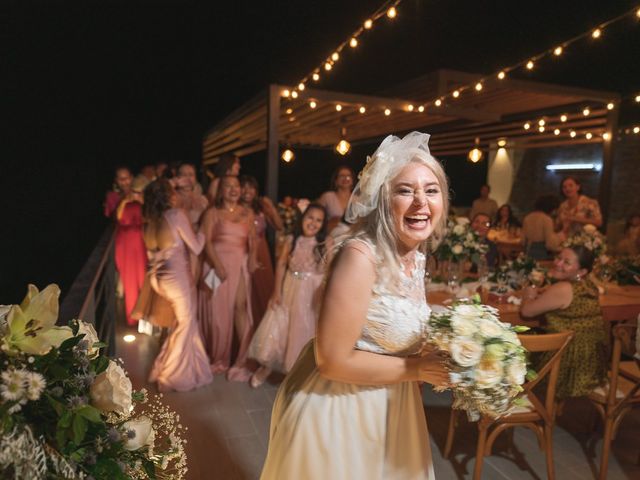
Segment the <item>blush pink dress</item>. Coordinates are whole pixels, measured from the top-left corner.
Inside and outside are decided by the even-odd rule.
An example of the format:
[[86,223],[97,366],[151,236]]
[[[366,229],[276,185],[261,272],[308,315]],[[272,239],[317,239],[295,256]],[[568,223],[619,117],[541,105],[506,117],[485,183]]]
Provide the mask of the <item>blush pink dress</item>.
[[251,297],[253,318],[257,324],[263,317],[265,313],[274,288],[274,272],[268,243],[266,237],[266,231],[267,225],[264,213],[261,212],[255,216],[256,242],[258,268],[252,275],[252,293]]
[[[300,236],[297,240],[293,251],[290,256],[282,288],[281,305],[270,307],[255,334],[250,347],[250,356],[266,367],[286,373],[291,369],[303,348],[315,335],[318,314],[319,300],[323,278],[322,263],[317,263],[314,252],[317,242],[315,238]],[[289,237],[288,242],[294,241]]]
[[157,382],[160,391],[187,391],[208,384],[213,380],[204,346],[199,331],[196,316],[196,293],[195,284],[190,270],[189,251],[198,254],[204,246],[204,238],[202,234],[195,234],[185,213],[179,209],[171,209],[165,212],[164,217],[170,228],[174,238],[174,244],[170,247],[150,253],[150,275],[151,285],[155,292],[169,301],[174,311],[176,318],[175,326],[164,343],[154,363],[149,378],[149,382]]
[[[214,374],[227,372],[228,380],[247,381],[253,372],[246,366],[248,348],[253,332],[253,318],[251,308],[251,280],[248,268],[248,242],[250,227],[247,222],[233,222],[219,218],[214,222],[212,239],[213,247],[224,267],[227,277],[215,290],[212,295],[208,290],[200,289],[198,297],[198,314],[201,330],[210,362],[211,370]],[[235,304],[240,282],[244,283],[247,298],[245,318],[247,322],[243,332],[239,332],[238,352],[234,364],[230,368],[235,325],[234,316]],[[206,264],[202,275],[208,274],[209,269]]]
[[142,229],[143,224],[141,203],[136,202],[128,202],[123,208],[121,218],[117,219],[117,224],[115,238],[115,263],[123,285],[125,307],[127,324],[134,327],[138,322],[130,317],[135,306],[144,281],[147,263],[147,255],[144,243]]

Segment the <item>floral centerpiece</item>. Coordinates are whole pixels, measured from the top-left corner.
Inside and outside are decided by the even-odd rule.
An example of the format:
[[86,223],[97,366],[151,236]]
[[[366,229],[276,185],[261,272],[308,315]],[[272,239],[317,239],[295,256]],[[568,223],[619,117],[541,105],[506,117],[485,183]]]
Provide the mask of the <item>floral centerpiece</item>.
[[523,390],[521,386],[527,377],[535,376],[534,371],[527,371],[526,360],[526,351],[517,337],[517,333],[528,330],[528,327],[510,325],[499,321],[497,309],[481,304],[477,295],[470,299],[459,301],[442,311],[432,313],[428,322],[431,341],[441,350],[449,354],[450,380],[454,400],[452,408],[465,410],[470,420],[478,420],[481,414],[495,418],[507,414],[512,406],[518,403],[517,396]]
[[611,260],[612,277],[614,281],[620,285],[636,285],[640,282],[636,279],[640,279],[640,255],[634,256],[625,256],[617,258]]
[[434,254],[438,259],[458,263],[466,261],[471,261],[477,263],[481,257],[487,253],[488,247],[486,243],[482,242],[480,238],[477,234],[470,226],[469,220],[465,217],[448,218],[445,236]]
[[583,246],[593,252],[594,256],[598,258],[604,255],[607,249],[606,238],[598,230],[594,225],[588,224],[584,225],[582,230],[566,239],[562,246],[564,247]]
[[501,280],[512,289],[518,289],[523,287],[526,283],[530,282],[537,286],[541,286],[547,281],[546,274],[546,270],[540,266],[536,260],[521,253],[514,260],[510,260],[502,265],[490,275],[489,280],[497,283]]
[[156,398],[150,399],[146,390],[134,391],[131,382],[119,363],[103,355],[100,350],[106,345],[100,342],[93,326],[80,320],[71,320],[67,326],[57,326],[59,287],[51,284],[41,292],[31,284],[21,305],[0,306],[0,478],[7,479],[136,479],[181,479],[186,473],[185,441],[181,437],[183,428],[178,422],[179,418]]

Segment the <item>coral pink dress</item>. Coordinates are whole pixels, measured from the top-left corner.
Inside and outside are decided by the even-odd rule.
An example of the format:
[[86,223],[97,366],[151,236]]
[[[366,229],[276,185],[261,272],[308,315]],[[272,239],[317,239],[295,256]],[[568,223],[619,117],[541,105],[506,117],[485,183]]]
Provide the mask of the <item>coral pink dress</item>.
[[267,222],[262,212],[255,217],[257,260],[259,267],[252,275],[252,293],[251,297],[253,318],[257,324],[263,317],[265,313],[274,288],[274,272],[268,243],[266,237]]
[[115,239],[115,261],[123,286],[126,316],[128,325],[133,326],[138,322],[131,318],[131,313],[136,304],[140,290],[143,284],[147,265],[147,256],[143,238],[142,228],[143,224],[141,203],[136,202],[128,202],[123,209],[121,218],[117,219],[117,225]]
[[[211,365],[211,371],[215,374],[227,372],[229,380],[245,381],[249,379],[252,373],[245,365],[247,359],[246,354],[253,332],[253,318],[251,308],[251,280],[248,268],[248,244],[250,225],[246,222],[234,222],[220,218],[214,222],[212,239],[213,247],[224,267],[227,277],[212,293],[204,289],[199,289],[198,302],[198,314],[200,326]],[[240,282],[244,283],[247,301],[245,318],[247,322],[239,340],[238,353],[233,366],[230,369],[235,325],[235,304]],[[209,268],[205,261],[202,275],[207,276]]]
[[175,326],[164,343],[155,361],[149,378],[151,382],[158,381],[159,391],[187,391],[210,383],[213,379],[208,360],[198,327],[196,315],[196,292],[195,283],[190,270],[189,251],[199,254],[205,244],[203,234],[195,234],[185,213],[179,209],[170,209],[163,214],[174,236],[174,244],[170,247],[151,253],[150,268],[151,285],[154,291],[170,302],[176,317]]
[[[271,369],[287,373],[294,364],[305,344],[315,336],[321,287],[323,279],[322,263],[316,262],[314,252],[317,242],[315,238],[300,236],[289,259],[282,289],[281,305],[270,307],[255,334],[250,347],[250,356]],[[293,242],[290,236],[287,241]]]

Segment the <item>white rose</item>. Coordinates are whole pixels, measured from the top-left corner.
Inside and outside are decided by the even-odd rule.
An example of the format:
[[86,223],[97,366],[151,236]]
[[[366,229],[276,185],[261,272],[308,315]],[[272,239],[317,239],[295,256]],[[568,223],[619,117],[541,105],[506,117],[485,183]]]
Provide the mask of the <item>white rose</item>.
[[104,412],[110,412],[114,411],[123,414],[129,413],[132,409],[132,384],[122,368],[111,360],[106,371],[97,376],[90,390],[91,402],[93,406]]
[[464,234],[466,229],[465,228],[463,225],[457,224],[453,229],[453,233],[457,235],[461,235]]
[[470,223],[469,219],[465,217],[457,217],[455,220],[458,225],[466,225]]
[[81,320],[77,320],[79,325],[78,335],[83,334],[85,335],[83,339],[87,341],[88,345],[88,356],[91,358],[95,358],[99,352],[99,348],[92,347],[94,344],[100,341],[98,337],[97,333],[93,325],[85,322]]
[[503,376],[503,366],[499,360],[489,359],[483,359],[480,363],[475,371],[476,384],[481,388],[491,388],[500,382]]
[[453,330],[455,334],[464,337],[470,337],[477,332],[477,327],[474,321],[468,317],[460,315],[455,315],[451,317],[451,325]]
[[507,378],[509,382],[513,385],[520,385],[524,383],[525,379],[526,371],[526,367],[525,363],[518,360],[511,362],[507,367]]
[[462,337],[460,337],[453,340],[450,346],[450,352],[453,360],[462,367],[469,367],[477,364],[482,354],[482,346],[470,339]]
[[460,304],[455,307],[455,315],[467,318],[468,319],[477,319],[482,314],[481,310],[477,306],[465,304]]
[[590,224],[585,224],[583,227],[583,231],[587,233],[588,234],[592,234],[596,232],[597,230],[597,229],[594,225]]
[[496,337],[503,338],[504,336],[505,329],[497,323],[487,319],[481,319],[478,323],[478,328],[483,337],[489,338]]
[[455,244],[452,248],[452,253],[456,255],[460,255],[463,251],[463,246],[459,244]]
[[123,428],[125,432],[125,441],[123,446],[126,450],[133,451],[141,448],[147,446],[151,449],[153,449],[155,437],[155,433],[151,419],[144,415],[128,421],[123,424]]

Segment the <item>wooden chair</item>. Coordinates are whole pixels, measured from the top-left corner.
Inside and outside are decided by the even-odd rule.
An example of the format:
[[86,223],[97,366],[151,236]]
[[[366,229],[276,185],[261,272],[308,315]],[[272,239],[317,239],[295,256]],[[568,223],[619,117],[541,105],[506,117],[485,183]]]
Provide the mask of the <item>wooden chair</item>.
[[[555,396],[556,386],[562,354],[573,337],[573,332],[536,335],[518,335],[523,346],[530,352],[555,352],[548,362],[537,372],[537,377],[523,385],[523,391],[519,396],[523,401],[525,405],[515,407],[510,414],[497,419],[482,416],[478,422],[479,437],[476,452],[476,457],[473,480],[480,480],[481,476],[484,456],[490,456],[493,444],[500,433],[512,427],[521,426],[529,428],[536,434],[540,447],[546,453],[548,480],[554,480],[554,474],[552,439],[552,433],[555,422],[555,411],[556,407]],[[456,424],[460,411],[452,409],[444,453],[444,457],[448,458],[451,451]],[[548,376],[548,384],[543,402],[532,389]]]
[[608,465],[611,443],[615,438],[619,427],[624,417],[631,409],[640,405],[640,361],[635,360],[621,361],[622,352],[632,356],[636,353],[635,341],[637,329],[637,319],[621,322],[613,328],[613,344],[608,384],[597,388],[589,394],[589,400],[594,404],[604,423],[604,434],[599,479],[603,480],[607,478]]

